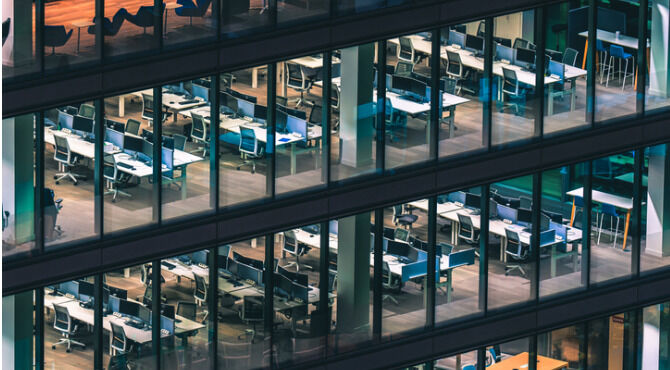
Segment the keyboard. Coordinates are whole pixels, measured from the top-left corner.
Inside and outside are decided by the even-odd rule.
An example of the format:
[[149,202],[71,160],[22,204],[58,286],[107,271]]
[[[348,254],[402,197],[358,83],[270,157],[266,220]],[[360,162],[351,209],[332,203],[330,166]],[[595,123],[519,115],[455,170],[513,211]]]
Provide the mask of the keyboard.
[[144,328],[144,326],[145,326],[143,322],[135,319],[130,318],[126,320],[126,324],[132,327],[140,329]]
[[117,165],[121,167],[134,170],[135,168],[133,166],[123,162],[117,162]]
[[208,267],[208,266],[202,263],[198,263],[198,266],[203,269],[207,269]]
[[480,209],[476,209],[474,210],[469,214],[474,215],[479,215],[481,214],[481,210]]
[[236,287],[242,286],[243,284],[237,281],[233,280],[230,281],[233,286]]
[[171,270],[172,269],[173,269],[177,266],[173,264],[165,261],[162,261],[161,264]]
[[191,100],[187,100],[179,102],[180,105],[185,105],[190,104],[197,103],[200,101],[193,99]]

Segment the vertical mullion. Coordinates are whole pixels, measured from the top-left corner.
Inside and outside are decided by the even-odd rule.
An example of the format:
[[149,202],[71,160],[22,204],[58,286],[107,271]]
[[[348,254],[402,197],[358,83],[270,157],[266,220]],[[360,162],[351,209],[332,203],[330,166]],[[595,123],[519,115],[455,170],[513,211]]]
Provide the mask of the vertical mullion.
[[[218,211],[220,194],[219,189],[220,184],[219,171],[219,141],[220,107],[220,79],[218,74],[210,76],[210,88],[209,92],[210,96],[210,167],[210,205],[215,213]],[[214,4],[219,3],[216,0]]]
[[481,202],[480,209],[484,217],[480,217],[480,229],[479,252],[479,310],[486,313],[488,296],[488,257],[489,255],[487,245],[488,245],[489,229],[489,217],[485,216],[490,214],[489,207],[490,187],[489,183],[481,186],[481,192],[482,196],[480,198]]
[[267,85],[267,125],[266,132],[267,132],[265,153],[268,161],[266,177],[266,195],[271,198],[274,198],[275,194],[276,152],[275,143],[276,115],[276,76],[277,72],[276,68],[277,64],[275,62],[268,64]]
[[588,369],[588,341],[589,337],[588,333],[589,326],[589,322],[585,321],[582,325],[578,326],[582,329],[582,337],[580,341],[580,345],[579,368],[582,369]]
[[641,234],[642,206],[643,201],[642,197],[644,193],[642,188],[644,153],[644,149],[639,149],[634,152],[634,171],[633,194],[633,204],[631,228],[630,234],[633,239],[631,246],[632,257],[631,260],[631,271],[633,277],[638,277],[640,273]]
[[38,67],[42,75],[44,75],[45,65],[44,60],[44,26],[45,22],[44,17],[44,8],[45,0],[35,0],[36,5],[35,8],[35,22],[36,26],[35,35],[35,57],[39,63]]
[[595,118],[595,109],[596,99],[595,92],[596,88],[595,79],[595,68],[596,38],[597,0],[588,0],[589,7],[588,14],[588,38],[587,55],[585,56],[587,60],[586,109],[586,122],[592,127],[594,126]]
[[543,125],[545,93],[544,82],[545,71],[544,68],[546,56],[545,53],[545,25],[547,20],[545,7],[539,7],[535,9],[534,21],[536,48],[536,62],[535,85],[535,99],[534,110],[536,111],[534,124],[535,124],[533,137],[537,138],[543,138]]
[[[272,333],[274,315],[273,306],[273,286],[274,256],[274,234],[270,233],[270,234],[265,235],[265,252],[264,295],[264,338],[268,333]],[[270,342],[274,342],[273,338]]]
[[[210,321],[208,331],[208,338],[210,345],[210,367],[214,369],[218,368],[217,362],[218,325],[218,246],[216,246],[209,250],[209,277],[208,306],[208,310],[211,314],[208,317]],[[209,117],[213,117],[211,113]]]
[[34,199],[33,222],[35,241],[35,250],[40,254],[44,253],[45,249],[45,243],[43,222],[44,206],[43,202],[44,196],[44,171],[45,167],[44,154],[44,112],[40,111],[34,114],[35,146],[35,178]]
[[[212,1],[212,18],[215,23],[215,27],[214,28],[216,33],[215,40],[222,40],[222,20],[221,1]],[[212,88],[214,84],[210,84],[210,88]],[[218,80],[218,74],[217,77]],[[218,95],[218,89],[217,92]]]
[[532,192],[532,205],[531,209],[532,225],[532,232],[530,242],[531,260],[534,260],[535,266],[533,270],[533,274],[530,285],[531,293],[530,297],[531,301],[537,301],[539,294],[540,262],[540,236],[541,230],[540,226],[541,212],[541,201],[542,179],[541,172],[537,172],[532,175]]
[[163,16],[166,11],[164,5],[163,0],[154,0],[154,6],[153,4],[154,14],[154,32],[153,37],[154,43],[154,47],[159,50],[163,48],[163,31],[164,33],[163,24]]
[[373,341],[377,342],[381,342],[382,322],[382,289],[383,239],[383,218],[384,208],[378,208],[374,210],[375,214],[374,218],[375,220],[374,228],[375,228],[374,242],[373,287]]
[[377,109],[376,126],[376,165],[377,173],[383,173],[385,169],[385,113],[386,83],[386,41],[379,41],[377,44],[377,99],[376,105]]
[[320,298],[317,309],[321,312],[322,320],[316,324],[318,328],[324,328],[323,332],[319,332],[318,335],[327,338],[330,326],[329,324],[332,316],[328,311],[329,307],[329,294],[328,290],[329,286],[329,248],[330,240],[329,236],[330,232],[329,227],[329,221],[325,221],[320,223],[320,249],[319,278],[319,296]]
[[40,370],[44,369],[44,328],[45,330],[44,321],[44,292],[43,288],[34,289],[35,295],[35,369]]
[[427,265],[427,272],[426,285],[424,288],[424,292],[427,296],[426,303],[426,328],[432,329],[435,325],[435,304],[436,300],[435,296],[436,286],[436,238],[437,206],[437,196],[431,196],[428,200],[429,204],[428,215],[428,242]]
[[[97,21],[95,29],[95,43],[96,57],[98,58],[98,62],[101,63],[104,57],[104,43],[103,22]],[[95,0],[95,19],[100,20],[104,19],[104,0]],[[97,117],[103,117],[101,116],[96,116]]]
[[639,0],[638,33],[638,46],[636,59],[637,61],[637,73],[635,77],[637,97],[636,102],[636,107],[637,115],[640,116],[644,115],[645,111],[646,90],[647,66],[647,47],[648,29],[647,25],[648,11],[648,0]]
[[482,347],[477,349],[477,359],[476,364],[477,370],[485,370],[486,364],[486,347]]
[[161,265],[160,260],[154,260],[152,263],[152,275],[151,279],[152,299],[152,356],[154,357],[155,369],[160,370],[161,366],[161,328],[160,324],[161,300],[160,290],[161,274]]
[[582,269],[582,285],[587,289],[590,285],[591,281],[590,277],[591,271],[590,265],[591,259],[591,223],[592,201],[592,162],[588,160],[585,164],[587,173],[585,177],[583,196],[583,202],[584,204],[582,216],[582,261],[581,265]]
[[95,275],[94,286],[94,340],[94,369],[103,369],[103,291],[103,273]]
[[103,220],[104,210],[104,184],[105,180],[103,175],[104,157],[103,143],[105,130],[104,119],[104,99],[95,99],[95,111],[96,123],[94,127],[95,131],[94,164],[94,224],[95,232],[99,238],[102,238],[104,230]]
[[162,188],[161,184],[162,180],[162,120],[163,116],[162,105],[162,88],[159,86],[153,88],[153,162],[153,172],[152,176],[153,184],[153,196],[152,200],[153,208],[153,222],[160,225],[162,217],[161,196]]
[[440,62],[441,56],[440,49],[441,45],[440,40],[440,30],[436,29],[432,31],[431,44],[431,54],[430,58],[431,68],[431,79],[430,83],[431,93],[430,100],[431,100],[429,121],[430,125],[425,129],[430,130],[429,141],[429,159],[437,159],[439,155],[438,151],[439,145],[439,133],[442,108],[442,95],[439,88],[440,72]]
[[492,107],[493,101],[492,89],[493,85],[493,74],[492,70],[493,62],[493,55],[494,51],[493,46],[493,18],[489,17],[485,19],[485,45],[484,68],[484,85],[486,90],[485,92],[482,110],[482,146],[488,150],[490,150],[491,144]]
[[538,370],[537,367],[537,336],[538,335],[534,334],[529,337],[529,347],[528,366],[528,370]]
[[331,113],[330,106],[332,89],[331,91],[332,75],[332,52],[328,50],[323,53],[323,62],[322,107],[321,129],[322,129],[321,145],[322,149],[322,172],[321,176],[322,180],[326,185],[330,184],[331,171],[330,170],[330,158],[331,146],[330,142],[331,122]]

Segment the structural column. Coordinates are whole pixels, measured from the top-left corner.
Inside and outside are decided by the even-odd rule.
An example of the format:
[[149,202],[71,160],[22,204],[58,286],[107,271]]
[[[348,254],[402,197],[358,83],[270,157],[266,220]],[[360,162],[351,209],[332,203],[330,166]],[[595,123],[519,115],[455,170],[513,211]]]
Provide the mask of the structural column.
[[648,176],[647,213],[646,218],[646,248],[644,253],[659,257],[664,257],[670,255],[670,195],[668,191],[670,185],[670,145],[666,144],[649,147]]
[[34,2],[30,1],[11,0],[3,1],[2,9],[3,19],[11,18],[10,29],[7,39],[3,45],[2,50],[2,55],[3,65],[14,67],[19,67],[30,63],[33,58],[33,8]]
[[667,350],[670,343],[670,304],[660,304],[651,309],[648,308],[643,311],[644,323],[642,329],[642,346],[641,361],[642,369],[667,369],[670,364],[670,356]]
[[670,97],[670,92],[669,88],[670,80],[670,57],[668,41],[668,37],[670,33],[670,21],[668,17],[670,9],[670,0],[651,0],[651,24],[650,41],[651,47],[649,65],[649,95],[665,98]]
[[2,369],[33,369],[33,291],[28,291],[19,294],[3,297],[2,310]]
[[368,328],[370,321],[370,251],[371,246],[370,229],[370,216],[368,212],[363,214],[338,219],[337,295],[337,316],[338,330],[345,332],[351,332],[360,329]]
[[373,68],[375,48],[373,43],[342,49],[341,70],[341,75],[346,77],[341,80],[340,111],[340,119],[341,163],[356,168],[372,165],[373,140],[374,132],[373,123],[375,112],[373,108]]

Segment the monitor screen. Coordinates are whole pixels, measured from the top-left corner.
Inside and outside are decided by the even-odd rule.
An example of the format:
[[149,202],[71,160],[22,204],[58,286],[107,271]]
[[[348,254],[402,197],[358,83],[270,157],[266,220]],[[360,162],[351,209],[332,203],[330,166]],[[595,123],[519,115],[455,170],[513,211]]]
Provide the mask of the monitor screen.
[[257,119],[265,121],[267,118],[267,107],[263,105],[258,104],[254,104],[254,112],[253,117]]
[[387,246],[386,253],[398,256],[404,256],[406,257],[409,251],[410,246],[406,243],[392,240],[388,240]]
[[540,231],[545,231],[549,229],[550,225],[550,221],[551,221],[550,217],[544,214],[541,214],[540,217]]
[[289,271],[280,266],[277,267],[277,272],[281,275],[286,277],[290,280],[299,284],[303,285],[307,285],[308,283],[308,276],[309,275],[300,273],[294,272]]
[[138,309],[138,315],[137,315],[139,319],[147,323],[151,323],[151,310],[148,308],[144,306],[139,306]]
[[78,283],[78,290],[79,300],[83,301],[87,301],[93,298],[94,296],[94,284],[83,280],[79,280]]
[[251,102],[246,100],[240,99],[237,100],[238,104],[238,108],[237,111],[239,115],[242,115],[246,117],[250,117],[253,118],[254,116],[254,103]]
[[399,241],[408,242],[409,238],[409,231],[405,229],[400,228],[396,228],[394,231],[394,239]]
[[466,207],[475,208],[480,208],[481,204],[481,198],[479,195],[471,193],[467,192],[469,193],[466,193],[465,205]]
[[146,140],[143,140],[142,153],[150,159],[153,157],[153,144],[150,142]]
[[510,63],[514,63],[514,49],[511,48],[497,43],[496,48],[496,59],[499,60],[506,60],[510,62]]
[[108,142],[121,149],[123,149],[124,143],[124,134],[121,132],[108,128],[105,131],[105,141]]
[[233,275],[236,276],[238,272],[238,263],[234,260],[230,258],[227,259],[227,264],[226,268],[228,272],[229,272]]
[[303,302],[307,302],[308,301],[308,297],[309,287],[298,284],[293,284],[292,287],[292,294],[291,294],[293,299],[299,299],[303,301]]
[[125,124],[121,122],[113,121],[114,120],[105,119],[105,126],[109,128],[120,132],[124,132],[125,130]]
[[174,319],[175,315],[175,306],[173,305],[165,304],[161,304],[161,315],[166,317],[170,319]]
[[259,260],[256,260],[252,258],[246,257],[236,252],[233,252],[233,260],[246,265],[254,267],[254,268],[262,270],[263,268],[263,262]]
[[207,265],[208,255],[208,251],[206,250],[202,250],[193,253],[191,259],[194,263],[199,264],[203,264]]
[[278,105],[276,109],[284,112],[288,115],[289,115],[303,119],[307,119],[307,115],[306,111],[304,111],[296,109],[289,108],[285,106],[281,105]]
[[466,43],[465,48],[477,52],[483,52],[484,46],[484,39],[480,37],[473,35],[468,34],[467,36],[466,34]]
[[427,95],[427,85],[423,82],[415,79],[411,79],[410,87],[409,91],[414,94],[421,97],[426,97]]
[[276,287],[279,294],[279,295],[290,298],[291,297],[292,289],[293,282],[287,277],[279,274],[275,275],[275,276],[277,280],[276,283]]
[[497,209],[497,217],[503,220],[510,220],[514,224],[517,220],[517,210],[514,208],[508,207],[504,205],[500,204],[498,204]]
[[466,200],[466,196],[465,192],[461,191],[456,191],[458,192],[453,192],[448,195],[448,200],[452,202],[457,203],[465,204]]
[[72,130],[73,128],[73,120],[74,120],[73,116],[67,113],[59,111],[58,116],[58,123],[60,127],[60,129],[67,129]]
[[397,75],[393,75],[392,78],[392,85],[391,85],[394,90],[406,91],[410,91],[412,87],[412,79],[407,77]]
[[282,111],[278,109],[275,114],[276,114],[275,121],[276,127],[276,131],[279,133],[286,133],[287,116],[286,112]]
[[76,297],[78,297],[79,293],[78,281],[67,281],[69,282],[65,282],[61,283],[58,289],[61,293],[66,294],[71,294]]
[[126,315],[138,317],[139,313],[139,310],[140,304],[123,299],[120,302],[119,309],[118,313],[119,312]]
[[209,89],[206,87],[199,85],[196,84],[192,84],[192,90],[193,94],[195,97],[199,97],[207,101],[209,100]]
[[127,290],[110,286],[107,286],[107,287],[112,295],[122,299],[127,299]]
[[103,307],[107,306],[109,302],[110,294],[110,290],[107,288],[103,288]]
[[76,115],[76,116],[73,117],[73,130],[79,131],[87,133],[93,133],[94,125],[93,121],[92,119]]
[[110,296],[109,299],[108,305],[107,307],[109,311],[114,312],[120,312],[120,304],[121,298],[114,296]]
[[242,263],[238,263],[237,268],[237,276],[244,280],[249,280],[254,281],[257,285],[262,285],[262,271]]
[[161,321],[160,326],[161,324],[161,329],[166,329],[170,334],[174,334],[175,326],[175,321],[165,316],[161,315]]
[[[222,95],[226,97],[225,102],[225,106],[229,108],[228,109],[234,113],[237,113],[238,109],[238,99],[229,94],[223,93]],[[223,101],[221,104],[223,105]]]
[[234,98],[245,100],[250,102],[255,103],[257,102],[257,98],[255,96],[244,94],[234,90],[230,89],[228,92],[231,96],[236,97]]
[[491,199],[489,199],[489,216],[490,218],[494,218],[497,217],[497,208],[498,204],[495,200]]
[[288,132],[292,133],[296,133],[300,135],[304,138],[308,137],[307,136],[307,124],[305,120],[289,115],[287,117],[287,127]]
[[465,34],[454,30],[450,30],[449,33],[448,44],[451,45],[458,45],[462,47],[466,46],[465,45]]
[[168,169],[172,169],[174,167],[173,165],[174,157],[173,159],[174,154],[174,150],[164,147],[162,147],[162,164],[166,165]]
[[124,135],[123,150],[130,154],[134,154],[137,152],[141,152],[143,148],[143,144],[144,140],[140,137],[129,135]]
[[529,49],[523,48],[517,48],[516,51],[516,56],[515,61],[518,63],[522,63],[521,66],[527,66],[535,64],[535,51]]
[[532,212],[530,209],[520,208],[517,211],[517,222],[522,223],[531,224],[532,220]]

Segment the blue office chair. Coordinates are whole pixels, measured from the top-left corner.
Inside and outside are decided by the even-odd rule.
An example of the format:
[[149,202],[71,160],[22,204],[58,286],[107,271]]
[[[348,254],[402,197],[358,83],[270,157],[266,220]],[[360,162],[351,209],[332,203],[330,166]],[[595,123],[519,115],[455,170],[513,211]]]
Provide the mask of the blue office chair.
[[255,173],[256,164],[255,160],[261,158],[263,153],[263,147],[260,143],[256,137],[253,129],[245,127],[240,127],[240,133],[239,150],[241,154],[245,159],[243,163],[237,166],[237,170],[238,170],[245,165],[250,164],[252,165],[252,169],[251,174]]
[[[610,217],[610,232],[613,230],[615,231],[613,242],[613,246],[615,246],[617,241],[619,226],[620,216],[617,211],[615,207],[611,205],[602,203],[600,209],[600,218],[598,234],[597,245],[599,245],[600,239],[602,232],[602,228],[603,220],[606,215]],[[611,229],[614,223],[613,221],[616,217],[616,225],[614,229]]]
[[[113,17],[111,21],[107,18],[103,18],[102,29],[103,27],[103,36],[115,36],[119,31],[123,23],[127,18],[131,14],[124,8],[120,8]],[[87,30],[88,34],[95,34],[95,30],[97,25],[97,16],[92,20],[96,25],[89,26]]]
[[462,370],[476,370],[476,369],[475,365],[471,364],[468,364],[464,366],[463,365]]
[[59,47],[65,45],[72,35],[73,29],[67,32],[64,25],[56,26],[44,25],[44,45],[48,47],[52,47],[52,55],[55,55],[55,47]]
[[[503,105],[499,112],[503,113],[505,107],[510,106],[515,109],[515,115],[524,116],[525,100],[525,95],[526,97],[525,89],[522,88],[516,74],[515,70],[502,67],[503,75],[503,85],[502,89],[503,95]],[[507,97],[508,101],[506,103],[504,97]]]
[[[610,57],[609,62],[607,67],[608,71],[606,82],[607,87],[610,79],[610,75],[614,67],[615,61],[618,61],[618,75],[622,82],[621,87],[624,91],[626,78],[631,77],[631,87],[634,83],[635,60],[632,54],[625,52],[623,47],[616,45],[610,45]],[[631,72],[628,71],[629,60],[631,64]],[[622,72],[622,65],[625,61],[625,65]],[[623,75],[623,78],[620,77]]]
[[403,205],[397,205],[393,207],[393,221],[394,225],[399,225],[405,228],[412,229],[412,224],[418,220],[418,217],[419,216],[407,213],[403,213]]
[[141,6],[138,11],[135,15],[129,14],[126,15],[126,19],[133,24],[139,27],[143,27],[143,33],[146,34],[146,28],[154,26],[154,6]]
[[175,9],[175,13],[179,16],[189,16],[189,25],[192,26],[192,17],[203,17],[206,13],[212,1],[213,0],[196,0],[195,4],[192,0],[177,0],[177,4],[182,6],[179,8]]
[[602,40],[598,39],[596,41],[596,67],[600,74],[600,82],[602,85],[605,71],[608,67],[607,59],[608,51],[603,44]]

